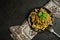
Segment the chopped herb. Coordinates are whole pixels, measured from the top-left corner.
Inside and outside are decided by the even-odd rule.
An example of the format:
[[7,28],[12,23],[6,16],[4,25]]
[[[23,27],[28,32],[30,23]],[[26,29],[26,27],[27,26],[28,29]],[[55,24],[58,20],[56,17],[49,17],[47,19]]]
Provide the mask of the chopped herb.
[[44,20],[48,14],[46,13],[44,13],[40,11],[38,14],[38,15],[42,21],[43,20]]

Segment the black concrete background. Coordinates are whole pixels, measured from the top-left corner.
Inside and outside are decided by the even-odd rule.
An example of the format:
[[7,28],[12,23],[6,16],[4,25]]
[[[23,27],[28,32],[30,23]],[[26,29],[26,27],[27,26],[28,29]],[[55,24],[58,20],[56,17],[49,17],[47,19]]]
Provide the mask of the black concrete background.
[[[0,40],[12,40],[12,38],[10,37],[9,27],[13,25],[21,25],[22,23],[27,17],[28,16],[30,10],[36,7],[41,7],[44,6],[49,0],[2,0],[0,1]],[[55,36],[52,33],[46,31],[45,32],[39,33],[32,40],[60,40]],[[57,27],[53,29],[56,29],[57,30],[58,29],[59,30],[59,29],[58,29],[60,27],[58,26],[58,28]],[[57,31],[58,33],[60,33],[60,31]],[[55,20],[58,21],[59,19]],[[57,26],[56,24],[55,26]],[[58,23],[58,22],[57,22]],[[59,25],[59,24],[58,24]]]

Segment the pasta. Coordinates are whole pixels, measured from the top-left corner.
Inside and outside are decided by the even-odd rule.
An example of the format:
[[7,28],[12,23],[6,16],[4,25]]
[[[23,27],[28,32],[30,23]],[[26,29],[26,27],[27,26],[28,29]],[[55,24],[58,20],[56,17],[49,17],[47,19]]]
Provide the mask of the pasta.
[[43,8],[39,8],[41,9],[35,9],[35,11],[32,11],[30,14],[32,24],[32,28],[40,30],[45,30],[48,26],[49,25],[53,25],[53,21],[51,15],[51,13],[49,13]]

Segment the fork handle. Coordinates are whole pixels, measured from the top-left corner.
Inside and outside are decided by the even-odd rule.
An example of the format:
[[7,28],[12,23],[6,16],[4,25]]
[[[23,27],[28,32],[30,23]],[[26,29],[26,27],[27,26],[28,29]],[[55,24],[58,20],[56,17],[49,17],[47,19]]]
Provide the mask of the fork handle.
[[60,38],[60,35],[55,32],[51,32],[54,34],[58,37]]

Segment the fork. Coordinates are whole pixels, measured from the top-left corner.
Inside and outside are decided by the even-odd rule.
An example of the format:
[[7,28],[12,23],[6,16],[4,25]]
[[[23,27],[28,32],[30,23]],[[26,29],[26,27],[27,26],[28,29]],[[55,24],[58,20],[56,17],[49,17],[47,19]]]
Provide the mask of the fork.
[[47,30],[54,34],[59,38],[60,38],[60,35],[54,31],[55,30],[51,27],[47,28]]

